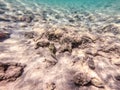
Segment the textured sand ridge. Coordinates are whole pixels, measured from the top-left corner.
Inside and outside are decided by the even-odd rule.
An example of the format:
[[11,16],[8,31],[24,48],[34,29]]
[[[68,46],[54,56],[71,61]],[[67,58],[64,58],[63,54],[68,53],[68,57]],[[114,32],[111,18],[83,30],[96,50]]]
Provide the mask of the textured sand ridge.
[[[120,18],[119,16],[105,16],[101,14],[93,15],[85,12],[80,14],[75,14],[71,13],[59,14],[65,11],[50,9],[52,8],[41,9],[41,7],[33,3],[35,9],[27,7],[25,7],[25,3],[19,0],[16,0],[15,2],[7,0],[0,0],[0,90],[120,90],[120,30],[120,26],[119,22]],[[89,25],[85,23],[89,21]]]

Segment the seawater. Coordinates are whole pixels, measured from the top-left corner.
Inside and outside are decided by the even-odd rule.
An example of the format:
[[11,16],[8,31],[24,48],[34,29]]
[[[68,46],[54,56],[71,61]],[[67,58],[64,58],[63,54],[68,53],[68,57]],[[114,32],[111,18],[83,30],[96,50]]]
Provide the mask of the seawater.
[[70,11],[74,11],[79,10],[79,12],[81,11],[85,11],[96,12],[110,14],[118,14],[119,16],[120,12],[120,0],[5,0],[5,1],[13,3],[18,2],[19,5],[21,3],[32,8],[33,7],[35,6],[33,5],[37,5],[38,8],[41,7],[42,4],[43,8],[47,7],[45,6],[55,9],[64,9]]
[[88,10],[86,11],[99,12],[113,14],[118,13],[116,14],[120,14],[120,0],[34,0],[34,2],[39,3],[50,6],[54,8],[62,8],[70,10],[86,10],[84,11]]
[[[51,23],[55,25],[56,24],[71,24],[77,26],[81,26],[81,25],[88,28],[97,29],[100,27],[104,26],[102,25],[106,25],[110,24],[115,23],[119,24],[120,20],[120,0],[0,0],[0,1],[5,2],[9,9],[10,7],[12,12],[5,12],[8,14],[14,14],[19,13],[23,11],[28,11],[32,12],[35,16],[37,15],[41,16],[37,19],[40,19],[41,17],[45,20],[47,20],[51,25]],[[26,14],[28,13],[23,13]],[[13,7],[13,11],[12,9]]]

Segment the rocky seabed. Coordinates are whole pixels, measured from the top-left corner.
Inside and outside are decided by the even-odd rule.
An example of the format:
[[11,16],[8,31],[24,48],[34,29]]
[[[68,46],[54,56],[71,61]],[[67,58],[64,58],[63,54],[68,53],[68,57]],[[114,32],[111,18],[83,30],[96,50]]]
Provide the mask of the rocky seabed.
[[33,3],[34,6],[30,8],[29,6],[27,7],[22,1],[18,0],[15,2],[7,0],[0,0],[0,90],[120,90],[120,30],[120,15],[109,15],[98,13],[91,13],[87,11],[82,12],[76,11],[69,12],[65,10],[61,9],[55,9],[48,7],[42,9],[43,5],[38,5]]

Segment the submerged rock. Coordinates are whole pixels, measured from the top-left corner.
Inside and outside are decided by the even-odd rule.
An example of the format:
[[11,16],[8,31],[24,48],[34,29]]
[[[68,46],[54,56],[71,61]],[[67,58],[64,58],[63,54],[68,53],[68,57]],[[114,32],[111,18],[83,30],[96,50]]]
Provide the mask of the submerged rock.
[[115,78],[116,80],[120,81],[120,74],[118,75],[116,75]]
[[50,43],[48,40],[42,39],[44,40],[39,40],[36,44],[35,49],[38,49],[40,47],[47,47],[51,44]]
[[101,32],[105,33],[109,32],[107,33],[113,33],[115,35],[120,34],[120,29],[116,26],[112,24],[105,26],[101,31]]
[[35,37],[36,36],[38,35],[34,32],[25,32],[24,36],[27,38],[31,39]]
[[74,23],[76,21],[72,19],[69,19],[70,24],[71,23]]
[[10,22],[11,20],[7,18],[3,17],[0,17],[0,22]]
[[91,84],[99,88],[104,88],[104,86],[103,82],[96,78],[92,78],[91,80]]
[[7,5],[4,3],[0,1],[0,9],[6,8]]
[[120,24],[120,18],[116,20],[115,23]]
[[89,68],[93,69],[94,71],[95,67],[95,64],[92,58],[89,58],[88,60],[88,64]]
[[24,65],[17,63],[4,63],[0,62],[0,81],[13,81],[17,79],[17,78],[21,76],[24,71],[25,65]]
[[10,37],[10,33],[2,31],[0,31],[0,41],[2,41]]
[[[118,42],[120,42],[120,39],[114,36],[105,35],[105,36],[101,34],[89,33],[77,32],[73,30],[68,30],[71,28],[65,29],[63,31],[63,27],[62,30],[57,30],[55,29],[44,32],[41,37],[37,39],[38,44],[37,46],[49,53],[49,54],[54,56],[54,58],[52,58],[48,57],[48,53],[47,55],[43,54],[45,58],[47,58],[44,62],[45,65],[47,69],[55,69],[55,71],[57,67],[61,66],[62,69],[62,74],[66,73],[64,72],[63,71],[67,68],[71,70],[72,69],[76,70],[74,71],[80,70],[84,70],[85,68],[85,71],[77,73],[73,75],[73,80],[75,87],[80,86],[81,89],[83,87],[88,88],[90,85],[90,87],[95,86],[94,88],[98,89],[99,88],[106,88],[105,85],[105,81],[110,79],[106,78],[110,75],[106,74],[112,71],[112,72],[116,72],[115,69],[117,67],[115,64],[115,63],[119,64],[119,51],[120,53],[119,46],[120,46]],[[79,57],[77,60],[78,61],[73,62],[72,59]],[[112,81],[115,86],[115,80],[112,80]],[[118,59],[118,61],[114,62],[116,59]],[[109,84],[106,86],[110,87]],[[57,72],[61,75],[61,73]],[[105,71],[108,70],[109,72]],[[64,78],[65,80],[67,79],[65,78]],[[119,76],[118,79],[119,81]],[[50,53],[49,51],[50,49]],[[56,58],[57,56],[57,60]],[[107,66],[108,64],[108,68]]]
[[70,53],[72,52],[72,48],[71,44],[68,44],[66,43],[62,45],[59,52],[63,53],[67,51]]
[[58,62],[54,54],[51,54],[43,57],[45,57],[44,64],[45,62],[45,68],[49,68],[55,66],[57,63]]
[[49,48],[50,52],[54,54],[58,51],[57,50],[54,44],[55,43],[50,43]]
[[50,31],[46,33],[46,38],[47,36],[48,40],[53,41],[59,41],[61,37],[62,37],[64,33],[63,32],[59,30],[54,30],[56,31]]
[[56,86],[55,83],[51,82],[53,83],[46,83],[46,90],[55,90]]
[[76,84],[81,86],[85,86],[86,85],[90,82],[91,78],[86,74],[88,73],[76,73],[73,78],[73,80],[75,83]]
[[4,10],[0,9],[0,14],[4,14],[6,12]]
[[32,22],[33,18],[34,20],[34,15],[22,15],[24,16],[20,16],[16,19],[18,19],[18,21],[27,22],[28,23]]

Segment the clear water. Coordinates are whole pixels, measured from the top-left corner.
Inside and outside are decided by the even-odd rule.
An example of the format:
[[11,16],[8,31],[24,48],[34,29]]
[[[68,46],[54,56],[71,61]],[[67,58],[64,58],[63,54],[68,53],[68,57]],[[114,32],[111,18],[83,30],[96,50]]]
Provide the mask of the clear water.
[[116,11],[120,12],[120,0],[34,0],[34,2],[39,3],[40,3],[51,6],[52,7],[57,7],[71,9],[72,8],[76,9],[80,9],[95,10],[108,11],[109,12],[108,10],[110,9],[110,11],[113,10],[111,11]]
[[[32,3],[33,4],[37,5],[38,8],[39,6],[40,5],[47,6],[51,8],[58,9],[58,8],[61,9],[66,9],[70,11],[76,10],[95,12],[97,12],[111,14],[120,14],[120,0],[4,0],[10,2],[16,2],[14,1],[18,2],[22,2],[22,4],[24,3],[26,5],[30,5],[28,6],[33,7]],[[43,8],[45,8],[44,6]]]
[[[116,21],[118,25],[120,21],[120,0],[0,0],[0,1],[5,2],[9,9],[10,8],[14,8],[16,12],[7,12],[7,14],[13,14],[20,13],[22,10],[23,12],[28,10],[29,11],[36,15],[40,15],[39,19],[43,18],[54,25],[55,24],[72,24],[76,26],[80,26],[81,25],[85,27],[94,29],[98,29],[98,27],[102,27],[103,25],[107,25],[112,23],[116,23]],[[73,22],[74,20],[74,24]]]
[[99,12],[111,14],[120,14],[120,0],[32,0],[30,1],[42,4],[47,5],[54,8],[61,8],[69,10],[69,11],[74,10],[84,10],[94,12]]

